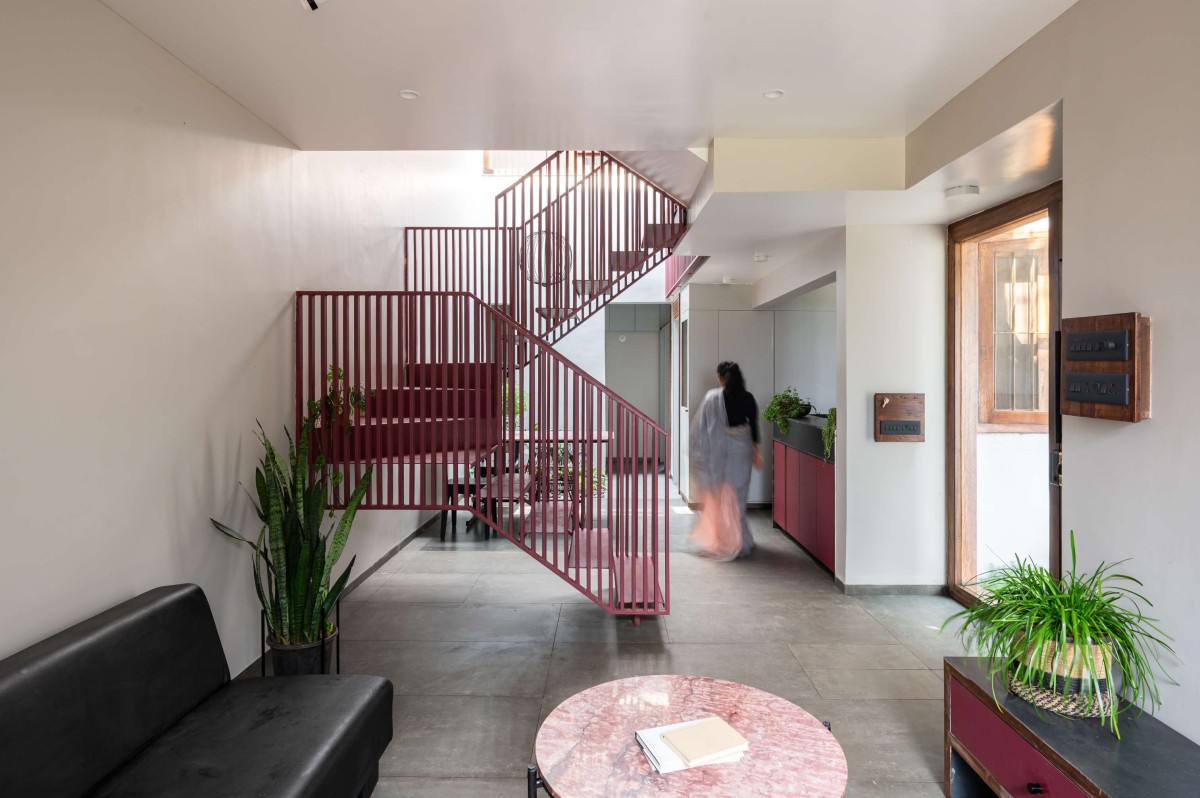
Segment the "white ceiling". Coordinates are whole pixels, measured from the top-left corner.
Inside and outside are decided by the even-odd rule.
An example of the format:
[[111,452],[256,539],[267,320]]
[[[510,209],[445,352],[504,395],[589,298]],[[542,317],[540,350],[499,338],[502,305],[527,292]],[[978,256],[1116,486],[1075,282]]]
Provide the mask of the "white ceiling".
[[[806,192],[776,193],[716,193],[705,203],[677,250],[681,253],[711,256],[692,279],[699,283],[716,283],[728,279],[752,283],[818,240],[821,232],[849,224],[946,224],[994,206],[1062,178],[1062,103],[1057,103],[1004,132],[905,191]],[[980,186],[980,194],[946,198],[945,188],[971,183]],[[754,253],[768,253],[767,262],[754,262]]]
[[[1075,0],[807,0],[527,0],[518,3],[493,0],[329,0],[313,13],[302,0],[102,0],[105,4],[304,149],[547,149],[672,150],[705,145],[714,137],[903,136],[1072,4]],[[769,101],[761,93],[775,88],[786,90],[784,99]],[[400,100],[401,89],[419,90],[420,100]]]

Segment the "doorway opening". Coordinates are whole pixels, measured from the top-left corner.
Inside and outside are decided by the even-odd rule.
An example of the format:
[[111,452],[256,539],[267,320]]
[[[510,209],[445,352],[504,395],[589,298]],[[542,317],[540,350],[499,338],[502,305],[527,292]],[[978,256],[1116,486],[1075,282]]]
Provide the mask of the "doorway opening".
[[1061,571],[1060,503],[1057,462],[1061,454],[1061,427],[1057,397],[1056,338],[1060,324],[1061,268],[1061,182],[949,226],[949,375],[948,495],[950,499],[947,583],[952,596],[965,604],[977,598],[979,577],[1020,557],[1050,569],[1057,577]]

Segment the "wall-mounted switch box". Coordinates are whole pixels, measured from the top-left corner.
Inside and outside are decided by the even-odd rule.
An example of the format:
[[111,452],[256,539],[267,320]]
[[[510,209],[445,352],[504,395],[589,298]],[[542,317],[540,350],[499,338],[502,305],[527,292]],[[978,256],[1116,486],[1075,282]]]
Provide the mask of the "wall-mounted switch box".
[[875,442],[923,442],[925,438],[925,394],[905,394],[879,393],[874,395],[874,424]]
[[1150,418],[1150,384],[1151,320],[1135,312],[1111,315],[1062,319],[1059,384],[1061,413],[1065,415],[1134,422]]

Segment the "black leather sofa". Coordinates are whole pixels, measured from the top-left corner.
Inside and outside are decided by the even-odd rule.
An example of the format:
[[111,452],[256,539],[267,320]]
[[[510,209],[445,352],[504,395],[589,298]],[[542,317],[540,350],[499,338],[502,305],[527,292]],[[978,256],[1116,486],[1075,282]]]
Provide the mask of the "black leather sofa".
[[0,662],[0,794],[8,798],[55,798],[66,796],[218,798],[367,798],[377,784],[379,759],[392,738],[392,684],[385,679],[371,676],[312,676],[257,678],[232,681],[208,602],[199,586],[179,585],[151,590],[47,639]]

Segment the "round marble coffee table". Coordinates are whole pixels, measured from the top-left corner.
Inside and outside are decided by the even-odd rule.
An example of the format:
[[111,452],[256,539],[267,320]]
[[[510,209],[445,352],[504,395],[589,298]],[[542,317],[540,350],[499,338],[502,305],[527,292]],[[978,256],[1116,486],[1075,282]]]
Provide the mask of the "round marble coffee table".
[[[783,698],[742,684],[697,676],[661,675],[625,679],[598,685],[567,699],[548,716],[537,734],[535,754],[541,777],[550,794],[558,798],[631,798],[635,796],[706,798],[764,794],[779,798],[843,798],[848,776],[845,755],[832,734],[814,717]],[[637,730],[716,715],[724,719],[749,741],[749,749],[739,762],[699,767],[664,775],[653,771],[634,736]]]

